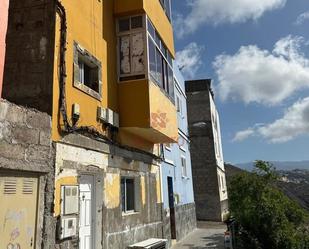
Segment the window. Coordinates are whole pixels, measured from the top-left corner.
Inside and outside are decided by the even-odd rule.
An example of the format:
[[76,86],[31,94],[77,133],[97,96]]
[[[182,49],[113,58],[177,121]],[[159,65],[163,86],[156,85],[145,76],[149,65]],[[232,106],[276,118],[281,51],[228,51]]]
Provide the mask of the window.
[[148,67],[149,78],[160,87],[169,98],[174,102],[174,90],[173,65],[172,55],[171,55],[151,21],[147,17],[147,26],[146,23],[146,15],[140,15],[138,16],[126,17],[118,20],[117,28],[118,36],[118,41],[119,49],[118,47],[119,67],[119,81],[125,81],[141,79],[145,79]]
[[186,159],[183,155],[181,158],[182,173],[182,176],[187,176],[187,172]]
[[100,61],[96,59],[92,54],[75,42],[74,45],[74,87],[75,87],[89,95],[101,101],[102,78],[101,71],[101,65]]
[[176,99],[176,108],[178,113],[181,114],[182,114],[182,102],[179,96],[177,96]]
[[99,76],[98,75],[99,69],[97,65],[88,62],[81,56],[80,55],[78,60],[79,70],[79,82],[85,85],[91,89],[97,92],[99,92],[99,83],[98,85],[99,79],[98,81]]
[[124,81],[137,79],[141,79],[145,78],[145,54],[144,23],[144,16],[140,15],[141,16],[134,16],[125,18],[118,20],[119,46],[119,80]]
[[124,177],[122,178],[121,179],[121,192],[122,208],[122,212],[126,213],[128,212],[132,212],[136,211],[135,198],[135,182],[133,178],[128,178]]
[[153,25],[149,19],[147,19],[148,40],[149,52],[149,74],[151,78],[170,98],[174,103],[174,82],[172,64],[172,57],[168,50],[161,39],[159,35],[155,30]]
[[171,0],[160,0],[161,5],[165,12],[169,20],[171,20]]

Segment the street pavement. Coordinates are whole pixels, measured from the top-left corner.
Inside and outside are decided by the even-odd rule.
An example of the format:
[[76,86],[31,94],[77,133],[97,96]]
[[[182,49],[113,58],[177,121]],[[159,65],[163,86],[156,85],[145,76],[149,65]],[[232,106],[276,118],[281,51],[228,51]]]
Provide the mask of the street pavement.
[[182,240],[173,246],[172,249],[224,249],[224,233],[226,230],[226,225],[222,223],[208,222],[198,222],[198,228],[195,230]]

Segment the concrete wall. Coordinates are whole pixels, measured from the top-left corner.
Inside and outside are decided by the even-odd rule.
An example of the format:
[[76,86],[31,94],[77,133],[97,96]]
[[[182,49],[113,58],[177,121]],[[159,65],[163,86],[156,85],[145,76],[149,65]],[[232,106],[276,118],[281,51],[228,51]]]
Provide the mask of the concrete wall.
[[5,42],[7,26],[8,10],[9,4],[9,0],[2,0],[0,3],[0,98],[1,96],[2,89],[3,73],[5,56]]
[[[197,220],[207,220],[222,221],[227,213],[227,192],[225,180],[225,174],[223,162],[223,156],[221,144],[221,136],[218,115],[213,101],[213,97],[210,86],[210,80],[194,81],[186,82],[186,88],[188,108],[188,113],[190,140],[191,142],[190,147],[192,162],[194,194],[197,216]],[[213,121],[217,121],[216,125]]]
[[16,1],[10,1],[9,14],[9,18],[7,34],[6,55],[3,84],[2,97],[14,103],[35,108],[41,111],[51,114],[52,106],[52,94],[53,90],[52,85],[54,49],[54,41],[55,5],[55,1],[44,0],[40,1],[33,0],[25,1]]
[[54,165],[55,151],[50,140],[51,132],[51,119],[47,114],[41,113],[34,110],[23,108],[10,103],[4,100],[0,100],[0,172],[10,172],[14,175],[22,174],[28,172],[35,173],[39,178],[39,194],[36,248],[53,248],[53,242],[55,235],[55,221],[52,215],[54,182]]

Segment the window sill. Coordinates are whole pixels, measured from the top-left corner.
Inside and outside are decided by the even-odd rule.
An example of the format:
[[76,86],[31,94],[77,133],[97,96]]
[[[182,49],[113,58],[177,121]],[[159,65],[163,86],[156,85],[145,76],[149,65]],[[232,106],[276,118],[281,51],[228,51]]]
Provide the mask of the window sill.
[[133,215],[137,215],[141,213],[137,211],[129,211],[127,212],[122,212],[122,216],[124,217]]
[[75,80],[74,83],[74,87],[89,95],[94,98],[100,101],[102,100],[102,99],[101,95],[97,92],[95,91],[83,84],[78,81]]

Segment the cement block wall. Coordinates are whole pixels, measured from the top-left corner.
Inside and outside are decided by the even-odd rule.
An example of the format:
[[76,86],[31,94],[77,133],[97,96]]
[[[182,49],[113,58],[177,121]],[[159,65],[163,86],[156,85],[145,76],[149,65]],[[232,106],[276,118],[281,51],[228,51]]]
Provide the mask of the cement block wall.
[[210,99],[211,95],[210,80],[202,80],[198,81],[190,81],[186,82],[186,88],[188,111],[189,131],[191,144],[190,145],[190,149],[192,161],[192,168],[194,191],[194,195],[196,207],[196,214],[198,220],[222,221],[226,205],[222,204],[220,192],[221,191],[218,180],[218,171],[219,167],[217,163],[215,148],[214,135],[211,114],[211,108]]
[[2,94],[3,98],[17,104],[38,109],[51,115],[52,106],[53,80],[53,74],[55,21],[55,1],[45,0],[29,0],[25,1],[15,0],[11,0],[9,8],[9,19],[7,33],[7,41],[4,74]]
[[46,114],[29,109],[17,106],[4,100],[0,100],[0,172],[10,172],[17,175],[24,172],[29,172],[37,174],[40,182],[38,211],[37,234],[36,248],[44,249],[54,248],[55,221],[53,217],[53,204],[54,182],[54,165],[55,151],[50,140],[51,132],[51,118]]

